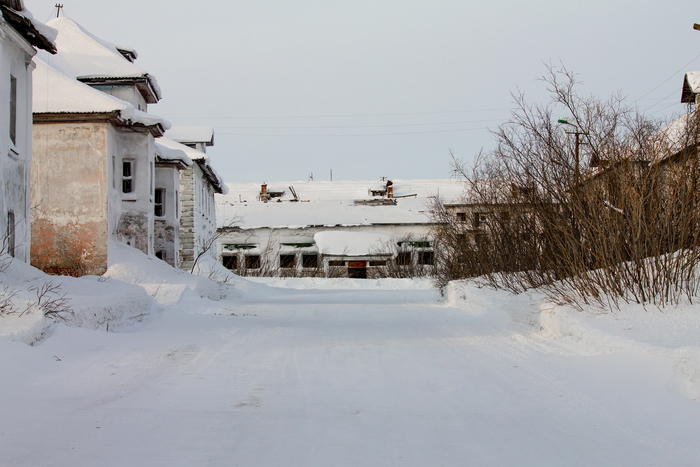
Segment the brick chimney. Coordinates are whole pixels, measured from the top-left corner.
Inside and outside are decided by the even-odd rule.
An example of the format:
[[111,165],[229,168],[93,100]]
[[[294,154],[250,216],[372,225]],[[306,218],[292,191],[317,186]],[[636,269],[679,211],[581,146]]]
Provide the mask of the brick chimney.
[[393,198],[393,182],[389,180],[386,183],[386,188],[387,198]]

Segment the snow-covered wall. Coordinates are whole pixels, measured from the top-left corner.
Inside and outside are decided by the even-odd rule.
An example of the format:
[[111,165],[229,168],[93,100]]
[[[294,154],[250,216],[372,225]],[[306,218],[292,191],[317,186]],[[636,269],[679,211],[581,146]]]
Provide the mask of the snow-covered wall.
[[193,165],[180,173],[181,212],[180,227],[181,259],[181,267],[187,271],[191,268],[196,257],[204,250],[212,258],[216,258],[216,244],[212,244],[216,231],[216,207],[214,195],[214,189],[200,166],[200,161],[196,161]]
[[179,191],[180,187],[179,180],[179,171],[174,164],[156,164],[156,173],[155,184],[156,190],[163,190],[161,201],[162,216],[155,216],[154,235],[154,250],[155,254],[172,266],[178,268],[180,259],[179,254],[180,247],[179,236]]
[[[6,249],[14,244],[12,253],[18,259],[28,263],[30,252],[30,213],[29,174],[32,152],[32,72],[34,68],[31,59],[36,53],[29,43],[0,17],[0,130],[0,214],[0,237],[6,240],[0,243]],[[11,82],[15,82],[14,116],[11,116]],[[14,121],[14,142],[10,136],[10,121]]]

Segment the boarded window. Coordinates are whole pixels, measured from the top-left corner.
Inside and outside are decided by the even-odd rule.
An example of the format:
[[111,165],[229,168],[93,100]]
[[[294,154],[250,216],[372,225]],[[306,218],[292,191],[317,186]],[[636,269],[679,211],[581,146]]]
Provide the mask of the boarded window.
[[16,143],[17,116],[17,80],[14,76],[10,76],[10,108],[9,135],[12,143]]
[[260,269],[261,265],[260,255],[249,255],[245,257],[245,262],[247,270],[248,269]]
[[418,263],[421,265],[433,265],[434,263],[434,253],[431,251],[422,251],[418,252]]
[[396,264],[400,266],[406,266],[411,264],[411,252],[399,252],[397,255],[396,260]]
[[165,208],[164,204],[165,196],[165,189],[161,188],[157,188],[154,193],[154,212],[156,217],[161,217],[165,216]]
[[318,266],[318,255],[316,254],[303,254],[302,257],[302,264],[304,268],[317,268]]
[[132,193],[134,188],[133,183],[133,164],[134,164],[132,160],[123,160],[122,165],[122,193]]
[[225,255],[223,256],[222,257],[222,263],[224,267],[230,270],[237,270],[238,268],[238,256],[234,255]]
[[294,268],[295,266],[295,258],[296,258],[294,254],[280,254],[280,267],[283,268]]

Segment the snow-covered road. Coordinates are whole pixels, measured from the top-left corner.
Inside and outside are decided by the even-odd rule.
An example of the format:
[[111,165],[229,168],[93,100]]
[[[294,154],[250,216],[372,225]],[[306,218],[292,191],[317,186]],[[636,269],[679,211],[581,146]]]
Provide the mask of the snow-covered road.
[[0,341],[0,436],[0,466],[9,466],[482,466],[691,466],[700,460],[700,404],[677,394],[669,386],[673,371],[668,359],[632,349],[590,356],[571,353],[529,336],[512,323],[505,302],[487,300],[479,313],[442,304],[433,290],[301,290],[270,288],[269,294],[254,294],[222,308],[222,315],[198,315],[168,309],[136,332],[119,334],[60,326],[52,328],[53,334],[33,348],[18,342]]

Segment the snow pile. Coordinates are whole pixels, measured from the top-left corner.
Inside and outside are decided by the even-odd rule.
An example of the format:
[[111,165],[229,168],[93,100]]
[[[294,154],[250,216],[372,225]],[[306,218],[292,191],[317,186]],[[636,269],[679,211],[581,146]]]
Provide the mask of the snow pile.
[[155,153],[158,159],[164,161],[171,161],[175,162],[178,161],[182,163],[188,167],[192,165],[192,161],[187,155],[184,151],[167,147],[163,145],[156,141],[155,146]]
[[227,296],[227,288],[217,282],[206,277],[197,276],[172,267],[166,263],[152,256],[148,256],[140,251],[118,242],[111,242],[109,246],[109,258],[120,258],[117,262],[111,263],[104,276],[141,287],[160,304],[166,306],[176,305],[180,300],[189,295],[216,301],[223,299]]

